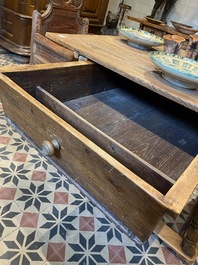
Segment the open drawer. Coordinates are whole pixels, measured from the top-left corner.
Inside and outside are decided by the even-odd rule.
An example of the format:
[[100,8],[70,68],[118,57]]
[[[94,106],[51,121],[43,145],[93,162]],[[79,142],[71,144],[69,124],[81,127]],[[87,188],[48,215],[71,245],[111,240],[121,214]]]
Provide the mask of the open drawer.
[[61,167],[97,201],[108,211],[125,227],[132,232],[143,242],[149,237],[165,213],[179,214],[182,210],[198,183],[198,157],[196,156],[198,148],[197,136],[198,132],[197,113],[152,92],[101,66],[88,62],[77,62],[16,67],[11,70],[6,68],[0,78],[0,96],[6,116],[30,138],[48,155],[52,155],[53,160]]

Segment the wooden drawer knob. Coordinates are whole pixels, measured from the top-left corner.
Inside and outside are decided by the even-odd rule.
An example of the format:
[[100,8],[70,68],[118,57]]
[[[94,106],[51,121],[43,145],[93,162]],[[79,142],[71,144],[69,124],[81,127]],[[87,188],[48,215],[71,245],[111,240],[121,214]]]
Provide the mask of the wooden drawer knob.
[[41,149],[42,149],[42,153],[47,156],[53,156],[55,153],[56,152],[60,150],[60,145],[58,141],[56,140],[54,140],[50,141],[46,140],[44,141],[43,141]]

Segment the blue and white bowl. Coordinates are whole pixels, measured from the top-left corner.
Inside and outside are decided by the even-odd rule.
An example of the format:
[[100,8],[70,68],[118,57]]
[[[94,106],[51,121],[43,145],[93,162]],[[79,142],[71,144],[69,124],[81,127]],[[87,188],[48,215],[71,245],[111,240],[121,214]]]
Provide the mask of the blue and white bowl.
[[154,51],[149,53],[151,59],[154,64],[162,71],[162,75],[165,79],[174,84],[181,87],[190,89],[194,89],[198,88],[198,62],[194,60],[177,55],[166,53],[164,52]]
[[164,40],[161,38],[155,35],[143,30],[131,28],[118,28],[120,35],[125,36],[129,45],[137,47],[141,47],[148,48],[154,46],[159,46],[164,44]]

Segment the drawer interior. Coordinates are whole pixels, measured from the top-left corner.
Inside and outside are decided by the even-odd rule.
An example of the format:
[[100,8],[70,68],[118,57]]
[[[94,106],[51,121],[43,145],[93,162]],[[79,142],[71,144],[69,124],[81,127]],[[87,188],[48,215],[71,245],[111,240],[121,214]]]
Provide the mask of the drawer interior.
[[198,128],[196,122],[197,115],[181,107],[159,97],[138,87],[134,89],[117,88],[103,92],[69,101],[63,103],[70,108],[97,128],[123,146],[174,180],[177,180],[180,175],[193,159],[197,152],[198,148],[198,144],[196,140],[198,133]]
[[59,116],[85,135],[119,161],[135,173],[162,193],[166,194],[197,154],[198,146],[197,138],[198,132],[197,114],[194,112],[122,77],[102,67],[92,64],[87,65],[47,70],[17,73],[7,73],[7,75],[24,89]]

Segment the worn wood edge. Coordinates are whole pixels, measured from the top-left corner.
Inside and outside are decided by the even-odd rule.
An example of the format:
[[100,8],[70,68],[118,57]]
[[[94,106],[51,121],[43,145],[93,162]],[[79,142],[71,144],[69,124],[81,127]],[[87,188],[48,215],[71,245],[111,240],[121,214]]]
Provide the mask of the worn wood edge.
[[49,51],[50,55],[55,57],[56,54],[56,57],[60,57],[63,58],[59,61],[63,60],[62,61],[66,60],[70,61],[74,60],[74,52],[58,44],[38,33],[37,32],[34,36],[34,43],[32,46],[31,59],[31,63],[34,63],[35,57],[42,53],[42,47],[44,51]]
[[155,227],[154,233],[174,251],[187,262],[190,263],[194,262],[196,260],[198,253],[198,247],[197,245],[197,250],[195,255],[192,258],[185,254],[182,249],[181,246],[183,238],[182,236],[181,236],[162,221],[160,221],[156,228]]
[[[198,154],[182,174],[178,180],[174,185],[167,193],[164,199],[165,203],[169,204],[169,208],[172,212],[173,209],[176,213],[180,214],[193,192],[196,188],[198,184]],[[185,194],[185,196],[182,195]]]
[[60,68],[67,68],[79,66],[90,65],[94,64],[93,62],[89,61],[74,61],[70,62],[63,62],[53,63],[39,64],[33,65],[29,64],[25,65],[13,65],[12,67],[8,66],[2,66],[0,67],[0,71],[3,75],[5,73],[16,72],[35,71],[41,70],[40,71],[51,69],[49,70]]
[[9,78],[6,76],[2,74],[0,74],[0,79],[1,87],[5,86],[10,87],[11,87],[18,93],[23,97],[25,97],[30,103],[35,104],[38,108],[39,110],[43,111],[54,121],[58,121],[61,125],[65,127],[65,125],[67,126],[70,131],[76,138],[80,138],[83,142],[85,146],[86,146],[92,151],[96,153],[99,153],[102,158],[103,159],[119,172],[128,179],[137,185],[138,188],[143,191],[158,202],[163,208],[167,209],[167,205],[165,204],[163,199],[164,195],[162,194],[135,174],[103,150],[90,140],[75,129],[69,124],[64,121],[58,116],[51,111],[35,99]]
[[[30,64],[32,64],[34,59],[34,55],[35,45],[34,40],[36,32],[40,31],[41,25],[41,16],[40,12],[37,12],[39,11],[35,9],[32,14],[32,23],[31,32],[30,49]],[[47,8],[48,10],[48,7]]]

